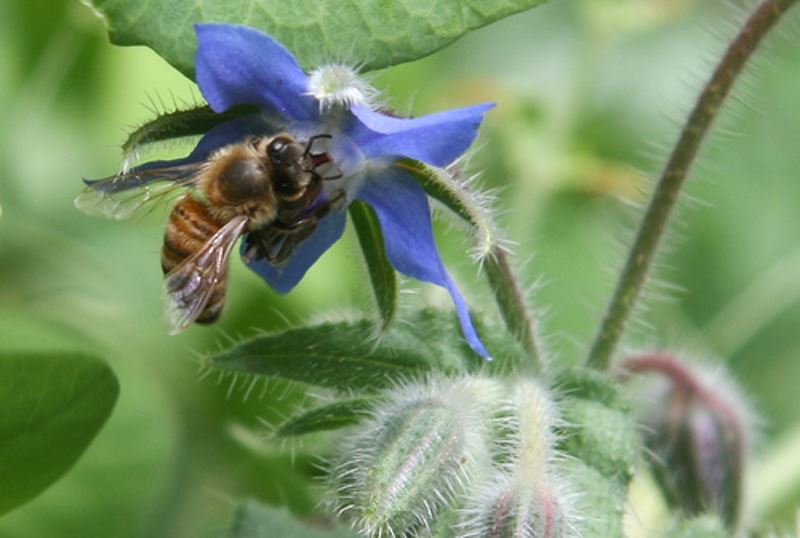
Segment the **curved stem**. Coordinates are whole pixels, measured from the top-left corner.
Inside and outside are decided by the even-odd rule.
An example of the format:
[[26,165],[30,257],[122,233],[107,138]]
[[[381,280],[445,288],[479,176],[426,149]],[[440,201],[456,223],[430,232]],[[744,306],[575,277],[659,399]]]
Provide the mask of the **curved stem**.
[[544,359],[542,346],[538,343],[536,321],[525,301],[525,295],[518,282],[510,263],[507,250],[498,245],[484,262],[484,266],[490,286],[494,294],[498,307],[507,327],[517,338],[529,355],[528,366],[535,371],[543,367]]
[[680,135],[678,141],[660,178],[633,245],[611,302],[589,354],[588,363],[592,368],[608,369],[615,348],[632,313],[645,283],[661,238],[664,234],[668,220],[677,201],[682,187],[702,141],[739,74],[759,44],[785,13],[798,0],[763,0],[750,16],[726,52],[700,96]]

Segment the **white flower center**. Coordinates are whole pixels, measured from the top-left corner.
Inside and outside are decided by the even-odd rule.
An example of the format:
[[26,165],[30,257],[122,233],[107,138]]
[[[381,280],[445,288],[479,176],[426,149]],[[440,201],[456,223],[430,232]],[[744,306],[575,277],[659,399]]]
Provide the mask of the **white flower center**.
[[309,93],[319,101],[321,113],[335,107],[349,108],[355,104],[371,104],[377,96],[377,91],[352,68],[342,64],[329,64],[316,69],[309,75]]

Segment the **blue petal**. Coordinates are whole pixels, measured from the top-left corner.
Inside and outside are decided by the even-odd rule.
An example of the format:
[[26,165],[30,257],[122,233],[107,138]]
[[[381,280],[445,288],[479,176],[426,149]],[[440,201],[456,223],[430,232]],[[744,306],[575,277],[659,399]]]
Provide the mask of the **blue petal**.
[[[286,293],[292,290],[300,281],[308,270],[327,249],[341,237],[345,226],[346,218],[346,212],[334,210],[319,222],[314,233],[299,244],[292,255],[284,265],[277,267],[269,263],[264,259],[248,263],[249,267],[266,281],[269,286],[279,293]],[[242,241],[242,253],[243,255],[246,241]]]
[[472,349],[485,358],[489,358],[489,354],[474,329],[467,305],[456,286],[444,267],[435,244],[428,202],[425,192],[411,176],[397,168],[387,168],[366,180],[357,196],[367,202],[375,211],[381,224],[388,257],[393,266],[402,273],[417,279],[441,286],[448,290],[454,302],[464,336]]
[[425,162],[434,166],[442,167],[450,164],[466,151],[476,137],[478,128],[486,112],[495,106],[491,102],[469,107],[446,111],[416,118],[398,118],[374,111],[364,105],[354,105],[351,110],[356,117],[346,129],[367,158],[394,157],[405,157]]
[[244,26],[221,24],[196,24],[195,28],[199,45],[196,60],[196,80],[204,96],[215,111],[221,112],[235,105],[246,104],[256,105],[266,112],[279,114],[285,118],[295,120],[310,120],[318,117],[318,104],[308,93],[308,79],[292,54],[282,45],[264,33]]

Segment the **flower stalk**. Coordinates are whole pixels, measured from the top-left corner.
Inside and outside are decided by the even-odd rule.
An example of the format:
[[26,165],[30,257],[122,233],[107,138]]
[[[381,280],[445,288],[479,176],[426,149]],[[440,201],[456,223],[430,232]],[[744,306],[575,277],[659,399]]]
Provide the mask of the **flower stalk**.
[[590,367],[604,370],[609,367],[614,351],[633,312],[654,261],[654,257],[671,215],[700,146],[720,108],[747,62],[763,39],[778,22],[784,13],[795,4],[798,0],[763,0],[747,20],[727,50],[701,94],[679,137],[678,141],[660,178],[620,277],[618,284],[589,354],[588,363]]
[[507,327],[527,351],[529,359],[525,365],[534,371],[541,370],[544,365],[544,351],[538,339],[536,321],[527,304],[525,297],[510,263],[508,250],[497,244],[484,263],[484,268],[491,288],[501,314]]

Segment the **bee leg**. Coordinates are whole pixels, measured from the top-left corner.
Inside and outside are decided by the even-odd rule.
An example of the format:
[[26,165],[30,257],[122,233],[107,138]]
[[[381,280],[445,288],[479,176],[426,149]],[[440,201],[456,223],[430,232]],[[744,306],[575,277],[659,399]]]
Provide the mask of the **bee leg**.
[[266,228],[253,233],[249,234],[247,240],[247,248],[242,258],[248,263],[265,258],[269,260],[269,252],[275,249],[275,245],[280,238],[279,230],[272,228]]
[[332,206],[344,198],[345,194],[344,190],[338,190],[332,198],[321,202],[317,205],[312,205],[306,215],[298,218],[294,216],[282,219],[279,217],[271,226],[277,233],[281,233],[287,235],[293,235],[305,228],[309,226],[316,226],[316,222],[328,214]]
[[291,251],[286,253],[286,236],[277,236],[270,246],[269,250],[265,250],[265,259],[271,264],[277,266],[282,265],[288,258]]
[[292,254],[294,250],[295,244],[287,240],[283,243],[278,251],[270,253],[267,259],[269,263],[275,266],[280,266],[284,264]]
[[345,192],[340,189],[334,197],[322,203],[311,212],[308,216],[292,220],[288,222],[277,220],[270,225],[269,229],[261,232],[256,238],[258,242],[248,247],[244,256],[246,261],[263,258],[273,265],[281,265],[291,256],[297,245],[306,239],[315,231],[318,221],[329,213],[331,207],[345,196]]
[[294,251],[296,246],[311,235],[317,227],[318,219],[315,213],[310,216],[295,220],[290,223],[277,222],[272,225],[275,232],[265,249],[266,257],[268,261],[274,265],[280,265],[286,261]]
[[283,265],[291,255],[299,241],[295,240],[293,235],[287,233],[283,233],[274,237],[270,244],[265,257],[270,264],[277,266]]
[[288,231],[284,237],[284,240],[279,249],[271,255],[270,262],[274,265],[282,265],[291,256],[296,246],[311,235],[317,227],[317,219],[311,218],[303,220],[301,225],[296,226]]
[[345,191],[340,189],[339,189],[333,197],[320,203],[319,205],[312,207],[308,218],[313,218],[317,220],[322,218],[328,214],[331,208],[345,197]]
[[343,174],[339,168],[334,164],[333,163],[333,168],[335,168],[338,172],[337,174],[329,175],[322,177],[323,181],[327,181],[339,179],[343,177]]
[[345,191],[340,189],[333,197],[326,201],[322,203],[319,207],[314,210],[313,214],[313,218],[318,219],[322,218],[329,213],[331,207],[345,197]]
[[250,245],[242,256],[243,261],[247,264],[253,262],[257,255],[258,249],[255,245]]
[[265,246],[266,257],[270,263],[279,264],[285,261],[292,253],[296,245],[311,235],[316,228],[317,224],[317,220],[314,216],[293,221],[291,224],[279,223],[276,222],[273,226],[274,233],[264,242]]

